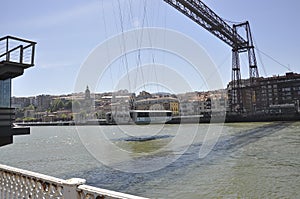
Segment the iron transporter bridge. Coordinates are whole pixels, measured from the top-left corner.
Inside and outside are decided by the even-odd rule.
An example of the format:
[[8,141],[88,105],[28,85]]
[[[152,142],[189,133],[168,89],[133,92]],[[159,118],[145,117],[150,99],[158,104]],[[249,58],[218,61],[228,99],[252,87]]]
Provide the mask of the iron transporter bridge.
[[[202,1],[198,0],[163,0],[169,4],[180,12],[188,17],[193,21],[204,28],[224,42],[229,45],[232,49],[232,70],[231,93],[227,93],[231,96],[229,103],[231,112],[243,112],[243,100],[241,88],[242,88],[241,82],[240,61],[240,57],[239,59],[241,53],[248,53],[249,70],[250,82],[250,87],[253,87],[256,82],[256,80],[259,76],[253,42],[249,23],[248,21],[231,26],[229,25],[206,5]],[[245,32],[244,37],[237,30],[241,28]]]

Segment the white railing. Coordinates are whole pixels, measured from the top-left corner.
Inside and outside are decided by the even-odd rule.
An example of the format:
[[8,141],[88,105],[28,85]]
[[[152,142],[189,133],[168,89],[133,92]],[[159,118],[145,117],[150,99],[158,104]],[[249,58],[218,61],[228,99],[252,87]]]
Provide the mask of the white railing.
[[106,198],[113,199],[145,199],[145,198],[117,192],[98,188],[86,185],[84,185],[86,180],[78,178],[68,179],[70,180],[65,180],[41,174],[3,165],[0,164],[0,198],[3,199],[41,199],[39,198],[46,199],[102,199]]

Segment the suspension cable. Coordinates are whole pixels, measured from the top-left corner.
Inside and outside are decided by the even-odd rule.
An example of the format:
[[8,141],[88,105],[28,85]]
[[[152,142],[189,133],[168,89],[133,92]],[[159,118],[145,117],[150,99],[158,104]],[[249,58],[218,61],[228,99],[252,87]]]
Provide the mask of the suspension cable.
[[289,70],[290,71],[292,71],[290,67],[285,65],[281,63],[271,56],[261,50],[257,48],[255,49],[261,53],[275,62],[281,66]]
[[[127,78],[129,86],[129,92],[131,92],[131,85],[129,75],[128,61],[127,57],[126,48],[125,42],[124,29],[124,22],[123,15],[122,13],[120,0],[118,0],[118,4],[119,12],[121,29],[122,33],[123,49],[122,49],[124,53],[125,61],[125,65],[127,74]],[[124,64],[124,59],[122,59],[123,61]]]

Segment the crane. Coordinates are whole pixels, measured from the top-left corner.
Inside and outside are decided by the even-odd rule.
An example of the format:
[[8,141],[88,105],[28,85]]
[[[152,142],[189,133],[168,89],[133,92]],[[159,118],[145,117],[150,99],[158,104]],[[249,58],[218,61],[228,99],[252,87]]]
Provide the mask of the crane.
[[[248,21],[231,26],[229,25],[206,5],[202,1],[198,0],[163,0],[179,11],[220,39],[227,44],[232,48],[232,87],[230,95],[231,95],[231,101],[229,102],[231,111],[237,111],[239,112],[243,110],[243,106],[242,87],[241,83],[240,62],[239,57],[240,53],[248,53],[249,70],[250,82],[250,86],[253,87],[256,82],[255,80],[259,77],[256,58],[254,48],[250,26]],[[243,28],[246,33],[244,37],[238,32],[238,28]]]

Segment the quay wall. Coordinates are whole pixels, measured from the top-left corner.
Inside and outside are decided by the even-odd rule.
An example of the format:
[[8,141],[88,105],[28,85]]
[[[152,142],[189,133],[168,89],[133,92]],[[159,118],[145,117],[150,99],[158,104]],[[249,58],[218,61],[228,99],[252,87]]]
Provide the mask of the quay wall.
[[[226,122],[224,123],[245,122],[261,122],[284,121],[300,121],[300,113],[292,113],[288,114],[255,114],[251,115],[239,114],[228,114],[225,116],[216,116],[212,122],[210,115],[205,117],[201,116],[197,117],[193,116],[188,116],[182,117],[178,116],[167,122],[167,124],[174,124],[197,123],[220,123]],[[91,120],[93,121],[88,121],[80,123],[76,123],[73,121],[69,121],[63,122],[65,121],[49,122],[33,122],[15,123],[15,125],[20,126],[60,126],[83,125],[116,125],[116,123],[108,123],[104,120]],[[123,125],[133,124],[135,123],[122,123]]]

